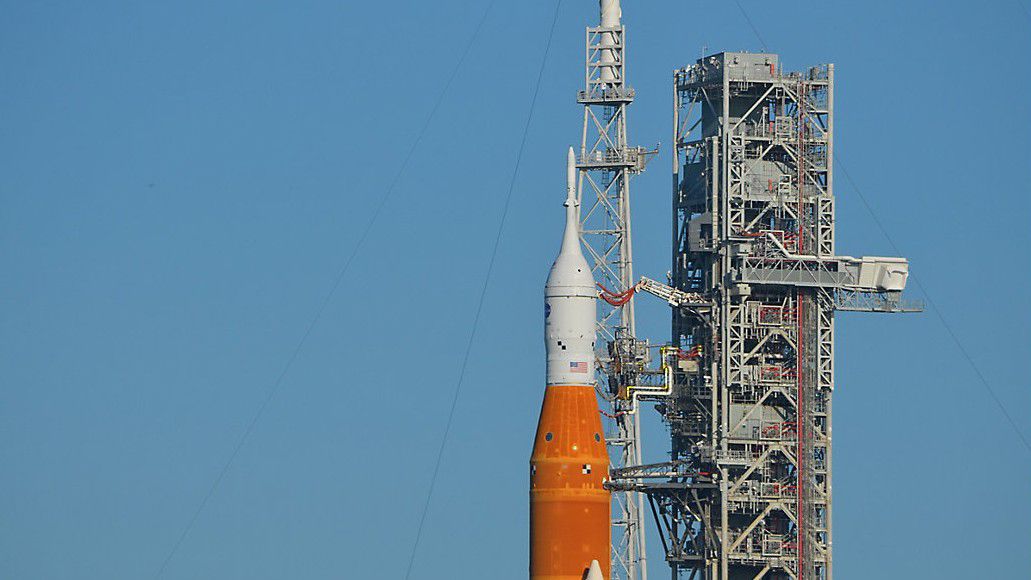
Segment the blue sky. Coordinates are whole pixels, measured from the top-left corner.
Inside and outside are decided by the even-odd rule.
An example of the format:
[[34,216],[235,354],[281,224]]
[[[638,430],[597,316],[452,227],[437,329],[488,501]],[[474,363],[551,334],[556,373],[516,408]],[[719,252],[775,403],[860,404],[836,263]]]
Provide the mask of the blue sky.
[[[410,146],[484,7],[475,1],[357,3],[303,2],[8,2],[0,28],[0,270],[0,576],[23,579],[153,578],[269,392]],[[405,568],[500,215],[554,3],[496,3],[471,53],[362,250],[239,455],[163,574],[164,578],[401,578]],[[836,151],[938,307],[1024,433],[1031,433],[1028,312],[1029,128],[1029,16],[1019,3],[899,2],[765,4],[741,0],[765,41],[790,69],[836,63]],[[1031,567],[1031,459],[935,315],[840,315],[835,410],[835,556],[839,578],[1004,578]],[[541,291],[560,238],[565,149],[579,137],[584,26],[596,20],[596,1],[564,1],[512,203],[413,578],[526,577],[527,461],[542,391]],[[631,80],[639,95],[630,116],[633,142],[663,147],[660,157],[633,185],[638,272],[661,278],[669,263],[670,73],[708,50],[759,50],[759,42],[733,3],[626,2]],[[856,256],[895,253],[846,181],[838,179],[838,251]],[[668,336],[668,308],[640,299],[640,333],[658,341]],[[650,455],[661,460],[664,435],[654,419],[644,431]],[[652,575],[666,572],[654,550]]]

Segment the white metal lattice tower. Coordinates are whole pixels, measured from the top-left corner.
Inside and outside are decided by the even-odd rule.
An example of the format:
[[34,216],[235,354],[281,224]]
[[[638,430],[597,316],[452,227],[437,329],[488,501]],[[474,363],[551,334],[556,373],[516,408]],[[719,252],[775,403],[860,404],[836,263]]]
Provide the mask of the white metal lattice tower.
[[660,529],[665,555],[674,579],[682,573],[693,579],[832,580],[832,393],[834,389],[834,311],[903,312],[921,309],[900,299],[909,269],[903,258],[836,256],[833,178],[833,65],[816,66],[803,73],[783,73],[776,54],[722,53],[709,56],[675,73],[673,200],[673,244],[672,293],[694,296],[689,307],[673,303],[672,350],[679,353],[668,382],[668,394],[658,407],[671,431],[671,462],[613,472],[615,488],[645,492]]
[[[649,151],[627,145],[626,107],[633,101],[634,91],[626,85],[625,49],[626,35],[621,20],[619,0],[600,0],[600,26],[586,28],[585,88],[578,95],[578,102],[584,106],[583,131],[578,160],[578,195],[581,206],[581,238],[596,280],[607,289],[618,293],[630,289],[634,283],[632,261],[631,214],[629,176],[643,170]],[[636,351],[633,301],[620,308],[599,304],[598,323],[600,373],[599,394],[609,405],[612,430],[608,437],[612,467],[617,469],[641,464],[639,416],[625,412],[625,402],[614,395],[620,387],[620,370],[613,365],[613,352],[623,350]],[[644,529],[642,525],[643,497],[636,492],[616,491],[613,495],[612,579],[646,580]],[[645,351],[641,350],[640,365],[645,363]]]
[[637,342],[617,340],[610,367],[631,369],[618,379],[617,400],[654,402],[671,433],[670,461],[612,469],[608,487],[615,491],[637,491],[646,494],[674,580],[683,575],[694,580],[832,580],[832,395],[834,388],[834,328],[836,311],[913,312],[923,307],[902,299],[909,268],[905,258],[836,256],[833,178],[833,65],[816,66],[802,73],[783,73],[776,54],[714,53],[674,73],[673,258],[670,286],[644,278],[636,287],[665,300],[672,309],[672,342],[661,348],[661,368],[650,370],[637,364]]

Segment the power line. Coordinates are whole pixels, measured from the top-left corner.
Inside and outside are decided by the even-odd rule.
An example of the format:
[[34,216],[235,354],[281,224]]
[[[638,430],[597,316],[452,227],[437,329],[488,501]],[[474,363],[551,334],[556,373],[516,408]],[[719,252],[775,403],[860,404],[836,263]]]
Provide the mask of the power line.
[[[943,315],[925,288],[916,276],[909,276],[924,296],[928,304],[987,392],[1027,450],[1031,453],[1031,445],[986,378]],[[837,154],[834,154],[834,160],[872,218],[882,234],[898,255],[902,255],[901,251],[882,223],[871,205],[856,184]],[[735,0],[740,11],[765,49],[765,43],[743,7],[739,0]],[[1023,4],[1017,0],[1021,7],[1026,9]]]
[[[1031,445],[986,378],[943,315],[926,289],[916,276],[910,274],[910,278],[916,284],[934,313],[987,392],[1027,450],[1031,453]],[[901,251],[882,223],[872,207],[836,154],[834,159],[842,173],[867,210],[879,230],[897,255],[902,255]]]
[[405,574],[405,580],[410,578],[423,531],[426,518],[437,480],[444,452],[452,426],[456,409],[483,308],[488,287],[494,267],[521,162],[525,148],[528,134],[535,110],[540,88],[561,6],[563,0],[557,0],[555,9],[543,54],[514,166],[502,210],[494,243],[473,319],[472,327],[463,357],[457,382],[453,395],[436,459]]
[[1030,21],[1031,19],[1031,12],[1024,3],[1020,0],[1016,0],[1016,4],[1017,3],[1024,14]]
[[761,36],[757,28],[752,21],[739,0],[735,0],[736,3],[742,15],[752,30],[759,42],[765,52],[769,52],[767,45]]
[[415,152],[440,108],[448,91],[456,78],[483,26],[490,11],[496,0],[492,0],[485,8],[458,60],[442,88],[425,120],[411,144],[397,171],[375,207],[352,250],[338,271],[330,287],[280,373],[234,447],[230,455],[156,573],[155,578],[161,577],[222,482],[282,384],[284,380],[352,265],[413,157]]

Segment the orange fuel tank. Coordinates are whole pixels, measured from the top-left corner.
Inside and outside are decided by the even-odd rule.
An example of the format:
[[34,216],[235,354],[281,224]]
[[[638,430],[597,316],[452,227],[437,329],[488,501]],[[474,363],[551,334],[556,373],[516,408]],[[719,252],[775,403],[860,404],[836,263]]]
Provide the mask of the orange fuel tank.
[[530,580],[583,580],[594,559],[600,564],[604,578],[610,578],[610,494],[603,486],[608,473],[608,458],[594,386],[550,385],[546,389],[530,464]]

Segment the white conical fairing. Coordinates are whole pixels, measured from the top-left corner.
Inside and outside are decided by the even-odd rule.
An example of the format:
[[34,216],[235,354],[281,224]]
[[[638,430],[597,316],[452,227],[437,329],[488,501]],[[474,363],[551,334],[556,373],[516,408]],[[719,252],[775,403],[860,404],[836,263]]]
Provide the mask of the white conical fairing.
[[565,202],[566,222],[560,251],[551,269],[545,288],[545,325],[547,360],[547,385],[585,385],[594,384],[594,356],[596,301],[597,293],[589,265],[583,255],[579,237],[579,210],[575,188],[576,173],[574,152],[570,147],[567,157],[567,193]]
[[589,568],[588,573],[585,580],[605,580],[603,575],[599,564],[597,560],[592,560],[591,564]]

